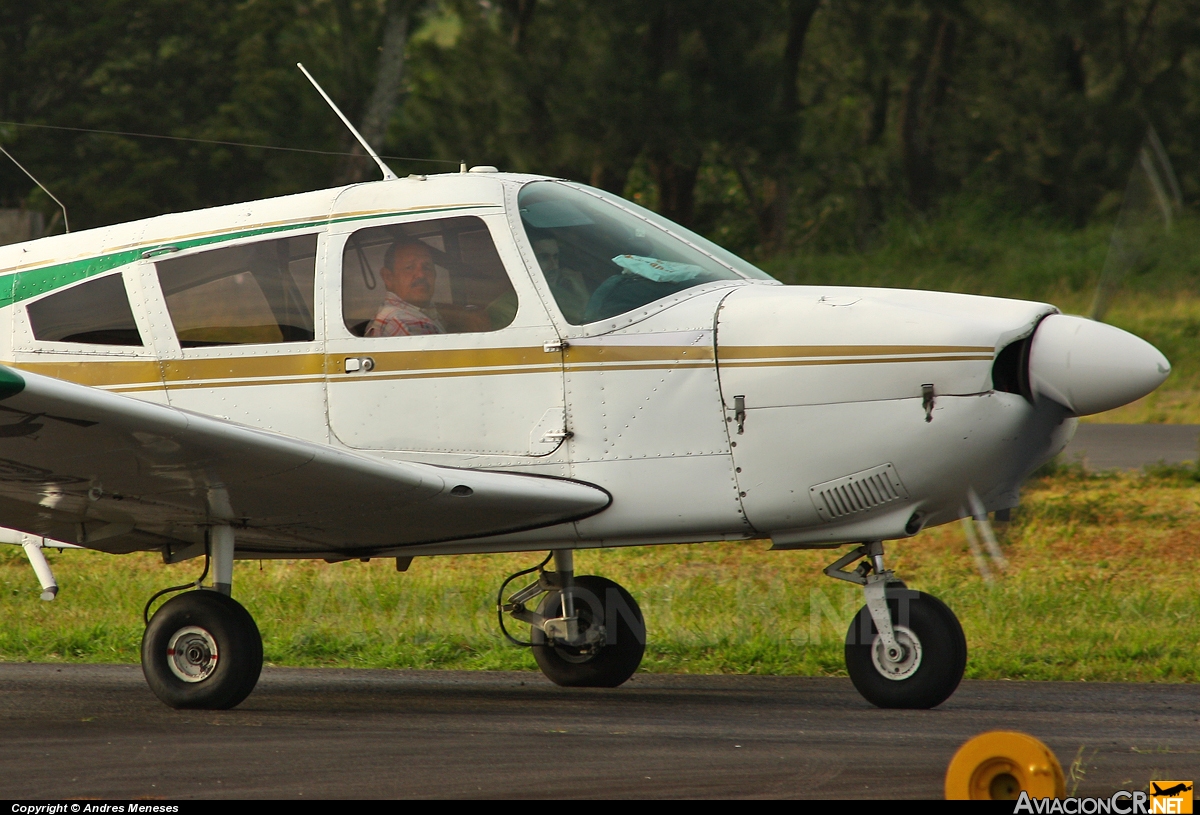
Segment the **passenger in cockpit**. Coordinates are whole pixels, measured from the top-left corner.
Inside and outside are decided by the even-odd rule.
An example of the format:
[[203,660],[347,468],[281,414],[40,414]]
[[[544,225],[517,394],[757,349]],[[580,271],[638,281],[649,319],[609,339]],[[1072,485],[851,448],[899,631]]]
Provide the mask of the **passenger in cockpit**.
[[386,252],[380,275],[388,291],[387,297],[365,330],[365,337],[379,337],[437,334],[445,333],[446,327],[432,302],[436,277],[436,270],[430,248],[419,240],[396,241]]

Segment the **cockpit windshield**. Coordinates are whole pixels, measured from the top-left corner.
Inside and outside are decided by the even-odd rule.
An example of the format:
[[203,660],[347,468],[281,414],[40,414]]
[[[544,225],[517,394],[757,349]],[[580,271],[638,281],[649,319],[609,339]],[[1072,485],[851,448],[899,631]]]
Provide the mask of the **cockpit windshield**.
[[548,285],[565,319],[579,326],[617,316],[691,287],[722,280],[771,279],[768,275],[703,238],[643,208],[598,190],[550,181],[531,182],[520,190],[518,203],[523,225]]

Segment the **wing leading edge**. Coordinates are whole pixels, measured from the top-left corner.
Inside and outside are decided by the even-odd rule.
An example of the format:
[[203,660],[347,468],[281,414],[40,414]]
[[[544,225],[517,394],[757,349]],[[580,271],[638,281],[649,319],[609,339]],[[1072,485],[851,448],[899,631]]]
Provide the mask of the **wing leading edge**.
[[612,499],[606,491],[586,483],[534,475],[463,470],[406,462],[391,462],[256,429],[51,378],[0,366],[0,525],[109,552],[159,549],[169,553],[202,543],[207,525],[230,522],[237,530],[239,554],[363,556],[408,545],[474,538],[554,525],[586,517],[606,508]]

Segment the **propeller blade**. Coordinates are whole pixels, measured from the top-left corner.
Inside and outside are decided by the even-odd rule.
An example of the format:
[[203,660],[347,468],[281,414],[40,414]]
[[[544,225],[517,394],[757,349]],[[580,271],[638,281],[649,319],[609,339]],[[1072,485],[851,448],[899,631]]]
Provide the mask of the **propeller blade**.
[[986,583],[993,583],[994,579],[980,544],[975,527],[975,520],[968,512],[962,511],[962,522],[969,549],[977,569]]
[[973,489],[969,489],[968,498],[971,505],[973,519],[978,526],[988,553],[1001,571],[1008,571],[1009,564],[1000,547],[992,526],[989,520],[987,511],[980,498]]
[[1170,234],[1174,219],[1182,204],[1180,188],[1168,156],[1153,126],[1149,126],[1131,171],[1090,312],[1092,320],[1101,320],[1130,272],[1145,272],[1158,262],[1163,236]]

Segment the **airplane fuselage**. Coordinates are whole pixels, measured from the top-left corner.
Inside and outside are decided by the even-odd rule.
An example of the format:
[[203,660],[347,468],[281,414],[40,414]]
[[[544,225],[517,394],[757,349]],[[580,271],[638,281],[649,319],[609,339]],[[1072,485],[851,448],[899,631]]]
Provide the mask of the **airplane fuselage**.
[[[595,484],[613,495],[610,507],[584,520],[498,536],[403,547],[404,555],[771,538],[780,549],[899,537],[963,516],[972,491],[989,511],[1015,506],[1023,477],[1066,445],[1076,424],[1068,410],[995,373],[1003,350],[1030,338],[1053,306],[994,298],[903,290],[780,285],[766,277],[734,274],[683,288],[613,316],[573,321],[541,268],[530,230],[564,228],[578,221],[559,212],[530,216],[517,197],[536,178],[498,174],[458,174],[380,182],[150,219],[0,249],[0,274],[7,275],[0,310],[0,360],[11,366],[314,442],[393,460],[554,476]],[[426,241],[448,265],[440,285],[444,320],[459,319],[459,329],[414,336],[363,336],[363,327],[386,292],[369,259],[373,228],[424,229],[450,223]],[[248,276],[205,271],[269,245],[296,279],[296,322],[264,327],[252,312],[259,293]],[[123,282],[131,322],[73,329],[64,292],[104,277]],[[499,289],[465,271],[467,257],[500,264],[512,289],[485,303]],[[117,535],[94,545],[108,552],[137,548]],[[252,536],[239,543],[239,556],[260,557]],[[497,329],[496,302],[516,311]],[[377,541],[372,552],[392,556],[402,551]]]

